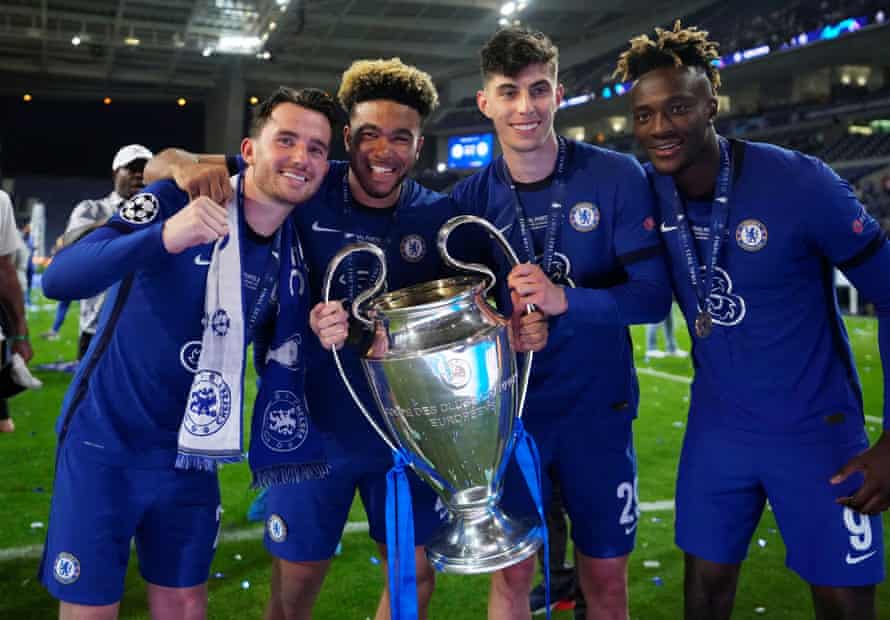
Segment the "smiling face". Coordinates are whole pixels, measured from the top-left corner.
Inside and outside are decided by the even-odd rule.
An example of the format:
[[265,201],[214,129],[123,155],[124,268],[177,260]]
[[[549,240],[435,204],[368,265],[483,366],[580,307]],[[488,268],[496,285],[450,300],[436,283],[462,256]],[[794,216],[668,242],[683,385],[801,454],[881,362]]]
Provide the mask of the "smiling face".
[[661,175],[679,175],[710,155],[706,148],[714,131],[712,122],[717,112],[717,101],[706,75],[697,69],[686,67],[664,67],[644,73],[632,88],[632,112],[634,133],[638,142],[646,151],[653,165]]
[[321,113],[286,101],[276,106],[256,137],[246,138],[242,143],[242,156],[252,170],[250,188],[258,194],[249,198],[267,203],[273,202],[289,208],[310,199],[318,189],[328,169],[328,153],[331,137],[331,127],[327,118]]
[[503,152],[525,153],[534,151],[544,146],[553,134],[554,117],[563,97],[563,86],[557,83],[554,68],[544,63],[532,63],[524,68],[514,77],[497,74],[490,75],[481,91],[477,92],[477,103],[481,112],[493,122]]
[[350,188],[356,200],[368,206],[387,207],[396,203],[401,184],[415,163],[423,144],[420,114],[414,108],[386,99],[364,101],[354,105],[344,135],[350,163]]

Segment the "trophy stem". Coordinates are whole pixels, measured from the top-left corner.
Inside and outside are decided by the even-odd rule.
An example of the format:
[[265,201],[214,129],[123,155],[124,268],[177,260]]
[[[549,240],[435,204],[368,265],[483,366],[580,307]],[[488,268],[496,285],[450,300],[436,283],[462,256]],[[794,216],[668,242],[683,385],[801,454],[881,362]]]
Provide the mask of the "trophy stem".
[[484,506],[463,509],[452,507],[451,518],[427,545],[426,550],[428,558],[435,568],[442,572],[458,574],[474,574],[494,572],[522,561],[533,555],[544,542],[544,526],[536,516],[523,519],[515,519],[508,516],[494,502]]

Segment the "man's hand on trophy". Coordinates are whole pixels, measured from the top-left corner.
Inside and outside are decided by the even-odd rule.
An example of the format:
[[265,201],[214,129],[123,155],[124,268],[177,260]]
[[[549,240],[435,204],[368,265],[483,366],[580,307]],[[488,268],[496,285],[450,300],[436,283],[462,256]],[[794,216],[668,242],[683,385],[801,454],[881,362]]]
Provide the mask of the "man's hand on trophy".
[[225,204],[234,196],[230,181],[227,168],[216,164],[193,162],[177,164],[172,170],[174,180],[178,187],[189,194],[190,199],[194,199],[200,196],[206,196],[219,204]]
[[526,313],[525,308],[515,291],[511,291],[511,299],[513,306],[513,313],[510,323],[510,341],[515,351],[520,352],[538,352],[546,346],[548,335],[548,321],[546,316],[540,312]]
[[162,233],[162,242],[166,250],[172,254],[178,254],[189,248],[199,245],[216,241],[228,234],[227,209],[206,197],[200,197],[194,200],[164,223]]
[[548,316],[556,316],[564,313],[568,308],[567,300],[563,288],[553,283],[538,265],[527,263],[523,263],[513,267],[508,275],[507,281],[508,287],[519,295],[521,304],[534,304],[538,310]]
[[328,350],[335,346],[338,351],[346,341],[349,331],[349,316],[340,301],[333,301],[326,303],[319,303],[310,311],[310,327],[319,339],[323,347]]

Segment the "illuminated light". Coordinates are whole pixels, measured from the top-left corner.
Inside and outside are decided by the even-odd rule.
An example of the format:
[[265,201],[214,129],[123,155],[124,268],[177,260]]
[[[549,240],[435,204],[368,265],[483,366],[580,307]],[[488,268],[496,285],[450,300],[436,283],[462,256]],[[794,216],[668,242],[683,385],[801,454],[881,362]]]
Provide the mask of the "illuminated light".
[[733,55],[733,60],[736,64],[737,63],[741,62],[743,58],[741,52],[736,51]]
[[110,97],[106,96],[103,100],[103,104],[108,105],[109,105],[112,103],[112,99]]
[[261,39],[264,43],[265,42],[269,39],[270,33],[268,32],[266,32],[262,35]]
[[886,18],[886,14],[883,10],[879,10],[875,15],[875,19],[877,23],[882,23],[884,22]]
[[604,87],[602,91],[602,96],[604,99],[608,99],[612,97],[612,91],[610,87]]
[[505,16],[510,16],[515,12],[517,7],[515,2],[506,2],[501,6],[500,13]]
[[851,76],[848,74],[843,74],[841,77],[841,83],[844,85],[850,85],[852,80],[851,81]]
[[176,100],[177,105],[180,107],[184,107],[187,103],[187,102],[186,98],[182,97],[181,97]]
[[255,96],[251,96],[249,99],[249,103],[252,105],[256,105],[259,101],[259,99]]
[[213,48],[209,47],[205,47],[203,51],[202,52],[202,56],[207,57],[211,56],[213,52]]
[[858,86],[862,87],[866,85],[867,83],[867,79],[866,77],[861,75],[857,78],[856,82]]
[[447,167],[445,163],[439,162],[436,168],[437,172],[442,173],[447,169]]
[[288,6],[289,2],[289,0],[276,0],[276,3],[280,6],[285,8]]
[[620,96],[621,95],[625,94],[626,90],[624,84],[618,83],[615,87],[615,94]]
[[221,52],[251,54],[256,53],[261,44],[260,38],[256,36],[232,35],[221,35],[214,51]]
[[271,58],[271,54],[268,50],[260,53],[255,54],[257,59],[265,60],[269,60]]
[[26,102],[31,102],[33,98],[31,94],[27,93],[26,92],[23,96],[23,101]]
[[125,38],[124,39],[124,43],[129,46],[136,46],[140,45],[141,42],[139,38],[133,36],[129,36]]
[[268,28],[271,32],[272,31],[276,30],[277,26],[277,23],[274,21],[270,21]]
[[80,36],[76,35],[74,36],[73,36],[71,40],[71,44],[74,46],[78,46],[81,44],[82,40]]
[[758,47],[749,49],[742,52],[742,59],[748,60],[769,54],[771,50],[768,45],[763,45]]
[[522,11],[526,8],[528,3],[526,2],[518,2],[517,7],[517,11]]
[[286,12],[287,8],[287,5],[284,5],[280,7],[280,11],[283,13]]
[[800,33],[802,34],[798,35],[797,40],[798,44],[802,45],[806,45],[808,43],[809,39],[808,35],[805,33]]
[[591,96],[587,94],[579,95],[565,99],[563,103],[564,107],[568,107],[583,104],[588,102],[591,98]]
[[506,18],[505,17],[501,17],[498,22],[500,26],[501,26],[505,27],[509,25],[510,21]]

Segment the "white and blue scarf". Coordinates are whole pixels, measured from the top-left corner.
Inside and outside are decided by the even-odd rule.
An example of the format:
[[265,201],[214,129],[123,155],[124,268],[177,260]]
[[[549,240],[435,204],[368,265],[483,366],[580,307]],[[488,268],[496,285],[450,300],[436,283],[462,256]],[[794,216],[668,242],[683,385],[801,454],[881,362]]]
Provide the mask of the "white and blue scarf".
[[243,306],[240,214],[243,209],[243,173],[232,179],[236,197],[227,204],[229,235],[215,243],[207,277],[202,345],[198,368],[192,383],[179,433],[176,468],[214,471],[217,464],[243,461],[243,430],[241,418],[246,344],[254,329],[256,321],[277,295],[278,305],[271,341],[262,364],[258,364],[260,387],[254,408],[249,456],[255,487],[325,477],[331,470],[324,457],[322,438],[318,432],[312,432],[305,396],[305,362],[299,352],[308,326],[308,297],[305,268],[296,231],[290,217],[276,232],[271,252],[254,307],[248,310]]

